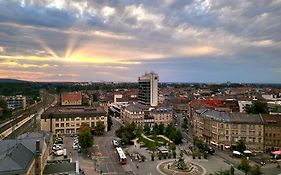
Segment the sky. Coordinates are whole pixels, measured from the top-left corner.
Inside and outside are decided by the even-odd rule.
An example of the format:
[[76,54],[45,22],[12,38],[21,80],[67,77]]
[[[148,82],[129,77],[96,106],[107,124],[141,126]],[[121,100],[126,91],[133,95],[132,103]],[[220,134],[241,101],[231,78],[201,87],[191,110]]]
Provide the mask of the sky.
[[225,0],[78,0],[0,0],[0,78],[10,78],[34,81],[97,81],[136,82],[139,76],[147,72],[153,71],[159,74],[161,82],[225,82],[229,81],[240,83],[281,83],[281,0],[237,0],[233,1]]

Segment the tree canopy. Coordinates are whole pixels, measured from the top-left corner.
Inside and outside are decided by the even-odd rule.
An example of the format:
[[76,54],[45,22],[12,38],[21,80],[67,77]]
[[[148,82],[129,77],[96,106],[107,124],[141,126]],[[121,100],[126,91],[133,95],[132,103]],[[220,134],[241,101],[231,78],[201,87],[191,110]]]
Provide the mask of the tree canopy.
[[244,159],[242,159],[240,165],[239,163],[238,169],[243,171],[245,174],[246,175],[250,172],[251,168],[251,167],[248,160]]
[[79,143],[81,147],[81,148],[86,149],[92,146],[93,144],[93,140],[94,142],[93,136],[91,132],[91,128],[86,124],[82,124],[80,127],[79,132],[79,138],[78,136]]
[[246,146],[244,140],[238,140],[236,144],[236,150],[242,153],[244,153],[242,152],[246,150]]
[[102,135],[104,133],[105,127],[104,123],[100,121],[99,120],[96,124],[95,128],[94,129],[96,134],[98,135]]
[[268,107],[266,102],[256,101],[254,101],[253,104],[245,107],[245,111],[248,113],[255,114],[267,114],[268,112]]

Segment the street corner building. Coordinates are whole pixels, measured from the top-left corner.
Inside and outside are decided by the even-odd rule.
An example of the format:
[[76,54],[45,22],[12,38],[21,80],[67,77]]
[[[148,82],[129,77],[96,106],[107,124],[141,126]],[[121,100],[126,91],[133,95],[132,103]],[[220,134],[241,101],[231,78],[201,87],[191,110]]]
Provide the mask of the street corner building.
[[96,127],[97,122],[103,122],[105,127],[105,131],[107,131],[107,114],[103,107],[97,106],[99,107],[97,107],[96,107],[74,106],[76,107],[54,107],[50,108],[41,115],[41,130],[43,131],[47,131],[52,132],[52,133],[57,135],[62,134],[75,134],[79,133],[79,129],[82,124],[87,124],[92,128]]

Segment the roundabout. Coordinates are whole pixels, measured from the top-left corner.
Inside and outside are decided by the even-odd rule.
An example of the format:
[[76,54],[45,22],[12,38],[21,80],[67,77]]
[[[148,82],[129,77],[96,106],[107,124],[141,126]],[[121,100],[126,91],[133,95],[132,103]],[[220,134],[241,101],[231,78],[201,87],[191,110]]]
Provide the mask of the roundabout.
[[162,162],[157,165],[157,169],[161,174],[166,175],[204,175],[206,174],[206,170],[200,165],[194,163],[188,162],[190,163],[186,163],[186,168],[184,169],[178,168],[177,163],[178,165],[178,161],[175,159],[173,160],[169,160]]

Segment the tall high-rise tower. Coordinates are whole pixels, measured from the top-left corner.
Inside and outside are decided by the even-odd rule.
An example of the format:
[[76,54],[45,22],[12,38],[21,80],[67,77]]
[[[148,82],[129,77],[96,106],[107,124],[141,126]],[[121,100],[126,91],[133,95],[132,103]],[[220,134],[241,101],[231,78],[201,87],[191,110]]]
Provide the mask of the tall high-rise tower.
[[143,75],[139,77],[138,82],[139,93],[138,94],[138,102],[145,105],[150,106],[157,106],[158,104],[158,85],[159,77],[157,73],[152,72],[150,73],[146,73]]

